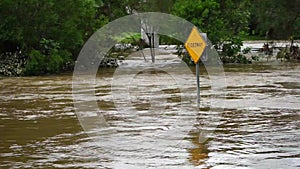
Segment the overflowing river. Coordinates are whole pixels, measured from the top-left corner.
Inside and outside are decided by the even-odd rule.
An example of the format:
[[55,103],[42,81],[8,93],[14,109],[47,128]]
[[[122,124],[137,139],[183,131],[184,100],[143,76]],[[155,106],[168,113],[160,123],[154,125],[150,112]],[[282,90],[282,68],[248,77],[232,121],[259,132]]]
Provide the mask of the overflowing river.
[[[118,97],[114,100],[111,85],[114,69],[103,69],[97,74],[95,90],[98,105],[108,125],[114,129],[112,133],[105,131],[97,138],[86,133],[82,128],[74,109],[72,93],[72,74],[37,77],[5,78],[0,79],[0,168],[181,168],[251,168],[256,169],[265,168],[300,168],[300,64],[269,63],[267,64],[239,65],[228,65],[224,66],[227,87],[225,96],[218,97],[218,93],[211,92],[209,77],[202,67],[201,72],[201,107],[199,112],[188,111],[177,113],[182,105],[194,105],[195,101],[188,98],[193,98],[195,89],[195,79],[187,79],[192,85],[182,86],[184,93],[178,86],[174,85],[174,79],[163,72],[148,70],[136,75],[129,92],[130,107],[126,107]],[[207,99],[218,102],[223,99],[225,105],[224,109],[215,108],[211,111]],[[207,141],[199,143],[199,130],[207,132]],[[125,106],[122,113],[115,108],[116,101],[120,105]],[[208,123],[216,123],[218,128],[211,127]],[[178,70],[178,76],[187,77]],[[153,108],[162,111],[151,112]],[[134,108],[134,114],[130,111]]]

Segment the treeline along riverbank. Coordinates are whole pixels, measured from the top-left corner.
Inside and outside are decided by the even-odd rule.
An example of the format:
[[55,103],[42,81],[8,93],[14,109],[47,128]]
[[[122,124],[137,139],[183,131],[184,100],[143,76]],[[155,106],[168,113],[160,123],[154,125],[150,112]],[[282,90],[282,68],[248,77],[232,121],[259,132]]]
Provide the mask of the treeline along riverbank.
[[[46,1],[32,0],[1,0],[0,5],[0,76],[18,76],[33,75],[54,74],[72,70],[76,59],[82,47],[87,39],[97,30],[109,22],[126,15],[138,12],[147,12],[152,11],[168,13],[184,18],[192,23],[203,31],[207,33],[208,37],[219,52],[224,63],[250,63],[241,51],[243,40],[254,37],[267,40],[274,39],[280,39],[293,41],[300,38],[299,26],[300,24],[300,17],[298,7],[300,3],[298,0],[283,1],[279,0],[264,1],[252,0],[229,1],[221,0],[194,1],[190,0],[153,0],[149,1],[131,0],[116,0],[112,1],[108,0],[82,0],[70,1],[50,0]],[[295,56],[300,51],[297,45],[288,49],[284,49],[282,57],[287,60],[299,57],[288,57],[291,55]],[[112,59],[106,59],[102,66],[116,66],[117,60],[113,56]],[[174,44],[175,40],[171,38],[161,37],[161,44]],[[135,43],[134,38],[141,36],[135,34],[131,41],[116,38],[118,43]]]

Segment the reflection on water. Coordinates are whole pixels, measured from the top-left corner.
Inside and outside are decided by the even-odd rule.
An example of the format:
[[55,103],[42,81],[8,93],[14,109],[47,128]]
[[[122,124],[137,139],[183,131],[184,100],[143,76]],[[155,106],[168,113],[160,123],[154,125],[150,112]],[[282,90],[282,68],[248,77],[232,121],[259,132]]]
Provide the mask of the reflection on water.
[[[74,112],[71,90],[72,79],[71,75],[48,76],[43,77],[5,78],[0,79],[1,88],[0,103],[0,168],[122,168],[131,168],[135,165],[139,168],[244,168],[300,168],[300,81],[300,64],[279,64],[277,65],[230,65],[225,67],[227,85],[226,104],[223,112],[213,111],[214,115],[208,114],[210,105],[207,100],[214,94],[213,100],[217,102],[224,98],[210,91],[210,82],[204,70],[201,71],[201,110],[196,117],[186,112],[184,118],[195,118],[190,132],[183,138],[166,142],[171,144],[145,144],[141,141],[135,140],[122,140],[118,143],[114,142],[110,145],[97,143],[83,131]],[[97,77],[96,93],[98,106],[105,112],[106,121],[117,130],[116,136],[128,136],[138,138],[142,135],[153,136],[161,131],[170,130],[168,125],[172,120],[183,117],[175,112],[179,107],[182,98],[179,88],[175,86],[154,87],[150,93],[145,92],[145,88],[151,86],[155,80],[162,82],[160,73],[147,74],[147,78],[142,85],[138,83],[130,89],[132,102],[137,111],[135,115],[129,114],[125,117],[117,113],[111,98],[111,88],[110,83],[114,69],[106,69],[100,71]],[[218,128],[208,136],[208,141],[199,144],[197,129],[208,131],[215,130],[208,125],[202,125],[207,121],[209,116],[216,117],[221,117]],[[164,111],[154,114],[147,112],[152,107],[149,102],[162,107]],[[149,100],[148,94],[153,97],[153,93],[164,99],[159,103]],[[186,86],[186,88],[194,90],[192,86]],[[190,93],[185,93],[188,97],[192,97]],[[163,140],[169,138],[158,138]]]
[[194,145],[194,147],[189,149],[188,150],[189,156],[188,158],[189,162],[195,166],[197,166],[204,165],[206,160],[207,160],[209,151],[208,150],[208,144],[199,143],[199,139],[197,134],[193,134],[191,141]]

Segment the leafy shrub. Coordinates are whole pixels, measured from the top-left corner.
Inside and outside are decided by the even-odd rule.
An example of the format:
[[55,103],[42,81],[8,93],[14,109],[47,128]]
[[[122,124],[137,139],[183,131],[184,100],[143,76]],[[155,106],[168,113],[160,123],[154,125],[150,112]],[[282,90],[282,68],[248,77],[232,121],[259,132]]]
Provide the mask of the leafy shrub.
[[59,51],[55,50],[51,51],[49,55],[45,55],[41,53],[42,52],[36,50],[32,50],[29,55],[29,59],[28,59],[24,69],[24,74],[27,75],[41,75],[47,73],[58,73],[62,71],[63,70],[67,70],[71,67],[73,66],[73,62],[71,58],[71,54],[68,52],[63,50]]
[[60,45],[59,43],[54,41],[54,40],[42,38],[41,42],[40,40],[40,45],[42,49],[42,51],[45,55],[49,55],[51,51],[60,49]]
[[249,51],[250,53],[250,49],[246,49],[242,51],[243,54],[241,54],[241,46],[243,45],[242,40],[239,38],[232,38],[227,41],[223,42],[223,44],[217,46],[218,49],[221,49],[219,53],[221,59],[223,63],[237,63],[248,64],[252,63],[252,60],[247,58],[244,54],[248,53]]
[[241,48],[241,47],[243,44],[241,39],[239,38],[232,38],[230,39],[226,41],[225,41],[216,48],[220,48],[222,49],[220,53],[219,54],[224,57],[229,56],[229,57],[231,56],[235,56],[240,52]]
[[47,71],[47,72],[52,73],[59,73],[61,71],[64,61],[64,59],[59,55],[57,54],[59,53],[55,53],[51,55],[50,54],[48,61],[49,59],[49,61],[46,67]]
[[29,57],[25,65],[24,72],[25,75],[35,75],[44,74],[45,72],[46,60],[45,55],[43,55],[40,51],[36,50],[32,50],[29,54]]

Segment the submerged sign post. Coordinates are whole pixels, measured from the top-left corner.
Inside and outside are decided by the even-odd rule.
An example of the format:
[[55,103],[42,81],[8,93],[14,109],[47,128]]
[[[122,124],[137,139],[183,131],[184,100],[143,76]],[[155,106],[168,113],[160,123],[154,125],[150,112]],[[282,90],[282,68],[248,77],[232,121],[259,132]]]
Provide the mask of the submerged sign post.
[[197,85],[197,106],[199,109],[200,105],[200,84],[199,73],[200,75],[199,68],[199,60],[203,54],[207,45],[205,41],[206,37],[204,40],[203,38],[196,27],[194,27],[191,32],[185,44],[185,47],[192,59],[196,65],[196,69]]

